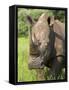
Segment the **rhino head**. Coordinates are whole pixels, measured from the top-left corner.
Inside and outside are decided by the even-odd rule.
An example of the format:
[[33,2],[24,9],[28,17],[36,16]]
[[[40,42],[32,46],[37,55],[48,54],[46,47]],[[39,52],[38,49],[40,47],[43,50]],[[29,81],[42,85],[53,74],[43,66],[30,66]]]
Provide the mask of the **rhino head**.
[[40,53],[40,56],[39,56],[42,60],[46,58],[47,55],[50,50],[48,50],[49,38],[50,30],[49,26],[50,27],[53,25],[54,21],[54,17],[47,17],[49,16],[45,13],[43,13],[36,22],[29,16],[27,16],[27,18],[32,28],[30,31],[30,37],[31,43],[30,41],[31,44],[36,46]]

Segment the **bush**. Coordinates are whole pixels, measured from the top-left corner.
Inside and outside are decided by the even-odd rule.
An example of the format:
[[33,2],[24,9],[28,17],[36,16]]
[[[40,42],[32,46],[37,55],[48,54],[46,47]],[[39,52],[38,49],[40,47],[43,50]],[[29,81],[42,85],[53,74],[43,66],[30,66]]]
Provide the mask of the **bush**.
[[19,8],[18,11],[18,36],[27,36],[28,34],[28,28],[27,17],[26,19],[27,15],[30,15],[33,19],[37,21],[41,14],[43,13],[47,13],[49,15],[47,16],[51,16],[54,15],[55,17],[56,18],[63,22],[65,21],[65,12],[60,10],[52,10],[38,9],[29,9]]

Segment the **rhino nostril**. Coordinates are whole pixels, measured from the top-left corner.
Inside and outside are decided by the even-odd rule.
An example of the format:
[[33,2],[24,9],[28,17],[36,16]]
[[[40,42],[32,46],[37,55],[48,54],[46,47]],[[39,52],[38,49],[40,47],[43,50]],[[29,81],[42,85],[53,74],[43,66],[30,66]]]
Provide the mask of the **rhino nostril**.
[[43,63],[42,61],[41,66],[44,65],[44,61]]

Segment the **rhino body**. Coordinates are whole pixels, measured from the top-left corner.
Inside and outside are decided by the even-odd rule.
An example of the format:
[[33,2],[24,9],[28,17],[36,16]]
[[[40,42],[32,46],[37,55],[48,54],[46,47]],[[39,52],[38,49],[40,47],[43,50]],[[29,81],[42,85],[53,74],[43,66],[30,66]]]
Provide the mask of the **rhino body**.
[[[57,75],[59,72],[64,66],[65,49],[65,24],[56,19],[55,21],[54,18],[55,17],[48,17],[44,12],[39,18],[37,22],[35,23],[34,24],[31,18],[32,30],[30,30],[30,52],[29,67],[31,69],[39,69],[39,70],[41,69],[40,73],[44,67],[49,67],[50,69],[50,74],[56,76],[57,78]],[[28,18],[29,20],[29,17]],[[41,75],[42,77],[42,74]]]

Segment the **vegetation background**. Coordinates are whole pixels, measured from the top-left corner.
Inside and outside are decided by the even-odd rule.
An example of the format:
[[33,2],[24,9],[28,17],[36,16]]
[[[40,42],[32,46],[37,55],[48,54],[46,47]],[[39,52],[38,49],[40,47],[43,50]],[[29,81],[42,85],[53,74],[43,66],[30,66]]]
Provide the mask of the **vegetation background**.
[[[54,10],[40,9],[30,9],[18,8],[18,82],[21,82],[25,81],[23,82],[28,81],[37,81],[36,76],[36,71],[34,70],[29,70],[28,67],[29,51],[29,33],[28,28],[27,17],[26,19],[27,15],[30,15],[33,19],[37,21],[39,17],[42,13],[46,13],[50,16],[54,15],[54,16],[60,20],[61,22],[65,22],[65,12],[61,10]],[[64,77],[63,72],[60,78],[61,79],[65,78]],[[47,67],[46,69],[46,73],[48,71]],[[49,79],[48,77],[47,80]]]

